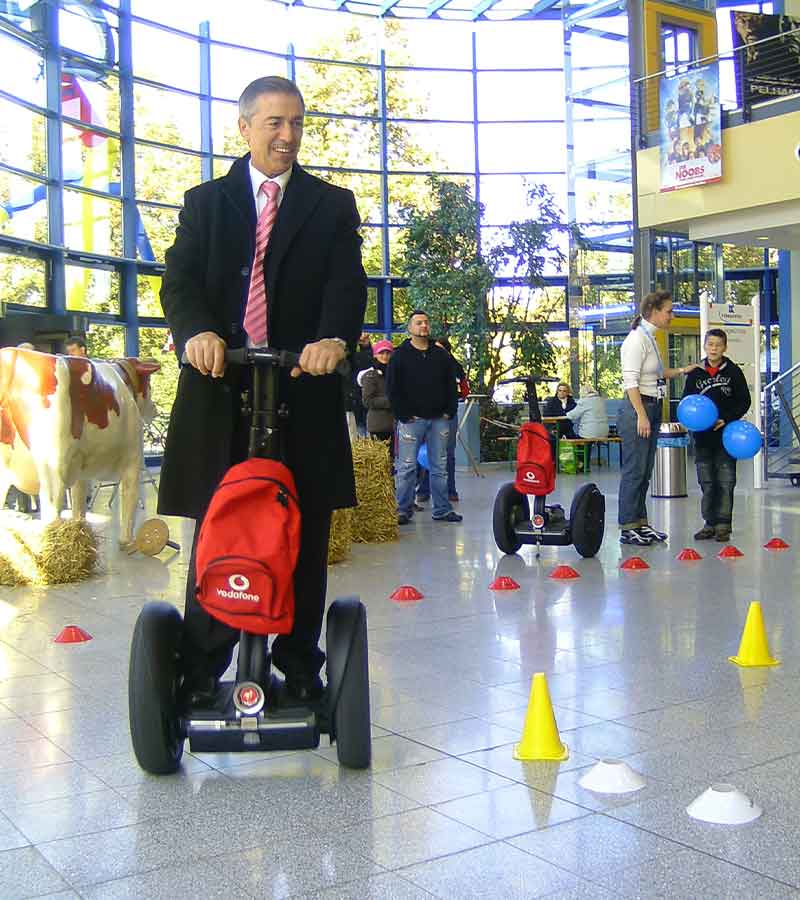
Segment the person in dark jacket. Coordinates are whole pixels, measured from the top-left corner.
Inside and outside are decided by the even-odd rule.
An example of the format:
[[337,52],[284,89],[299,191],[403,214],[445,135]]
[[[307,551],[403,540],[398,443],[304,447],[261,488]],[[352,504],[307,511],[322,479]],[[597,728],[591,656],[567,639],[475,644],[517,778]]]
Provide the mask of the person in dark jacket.
[[[576,407],[576,402],[572,396],[570,386],[564,382],[557,384],[556,395],[547,399],[544,404],[543,417],[564,417]],[[571,439],[576,438],[573,423],[566,418],[557,424],[559,437]]]
[[349,384],[349,389],[350,410],[353,412],[359,434],[363,436],[369,431],[366,422],[367,416],[367,410],[363,404],[361,391],[358,379],[361,372],[372,368],[374,361],[372,344],[368,333],[364,332],[360,335],[356,348],[351,357],[351,376]]
[[697,476],[702,492],[701,511],[705,525],[693,536],[698,540],[714,538],[720,542],[727,542],[731,537],[734,490],[736,483],[736,460],[725,449],[722,442],[722,429],[730,422],[742,418],[750,408],[751,396],[742,370],[724,355],[727,345],[727,335],[722,329],[710,329],[705,336],[704,347],[706,354],[702,368],[694,368],[687,377],[683,395],[702,394],[714,401],[720,417],[709,430],[693,433]]
[[372,348],[374,359],[374,366],[361,371],[358,376],[358,382],[361,388],[363,405],[366,410],[366,427],[371,437],[388,443],[390,459],[393,466],[394,458],[394,433],[395,423],[386,389],[385,376],[394,348],[390,340],[379,340]]
[[[240,96],[238,125],[251,152],[234,162],[228,174],[187,191],[173,246],[167,251],[160,298],[179,361],[185,349],[189,363],[181,371],[168,431],[159,489],[159,513],[202,520],[215,488],[229,467],[246,457],[251,416],[242,411],[249,374],[238,367],[225,368],[224,349],[265,344],[300,353],[299,368],[281,372],[279,398],[287,414],[282,423],[283,457],[295,478],[303,520],[299,556],[294,576],[296,602],[294,630],[272,642],[273,664],[286,675],[286,694],[302,702],[313,702],[323,694],[319,672],[325,657],[318,646],[326,597],[327,553],[332,510],[355,505],[355,486],[341,381],[334,369],[356,342],[363,326],[367,294],[358,230],[360,222],[353,194],[309,174],[296,163],[303,132],[304,102],[296,84],[278,76],[254,80]],[[184,696],[192,703],[213,699],[217,681],[229,664],[239,633],[209,616],[196,601],[194,551],[189,565],[181,662]]]
[[446,456],[449,437],[457,411],[457,396],[451,359],[449,353],[429,340],[430,328],[428,314],[421,310],[415,310],[408,321],[408,331],[411,336],[394,352],[388,368],[387,391],[398,426],[398,459],[397,484],[398,522],[403,526],[413,517],[417,459],[420,444],[426,442],[433,501],[432,517],[435,521],[460,522],[463,518],[453,510],[447,495]]

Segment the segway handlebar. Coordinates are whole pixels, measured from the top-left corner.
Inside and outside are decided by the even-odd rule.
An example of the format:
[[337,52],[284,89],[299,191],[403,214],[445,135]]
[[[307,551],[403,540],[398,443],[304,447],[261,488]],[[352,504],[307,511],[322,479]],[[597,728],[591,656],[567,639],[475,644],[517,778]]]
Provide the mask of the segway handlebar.
[[[299,366],[300,354],[290,351],[271,348],[245,348],[226,348],[224,355],[226,364],[241,365],[272,365],[284,368],[293,368]],[[350,375],[350,364],[345,358],[337,365],[335,372],[344,378]],[[181,357],[181,365],[190,365],[188,357],[185,350]]]
[[560,380],[556,377],[544,376],[523,376],[501,380],[496,383],[498,385],[503,385],[515,383],[526,383],[549,382],[557,382]]

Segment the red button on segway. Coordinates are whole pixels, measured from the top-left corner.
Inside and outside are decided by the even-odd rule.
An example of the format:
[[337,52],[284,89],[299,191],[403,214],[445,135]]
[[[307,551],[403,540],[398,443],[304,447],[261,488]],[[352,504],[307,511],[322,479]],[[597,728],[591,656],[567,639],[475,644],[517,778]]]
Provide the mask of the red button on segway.
[[544,517],[540,513],[533,516],[532,520],[534,528],[543,528],[545,523]]
[[243,706],[253,706],[259,701],[259,691],[253,687],[244,687],[239,694],[239,699]]

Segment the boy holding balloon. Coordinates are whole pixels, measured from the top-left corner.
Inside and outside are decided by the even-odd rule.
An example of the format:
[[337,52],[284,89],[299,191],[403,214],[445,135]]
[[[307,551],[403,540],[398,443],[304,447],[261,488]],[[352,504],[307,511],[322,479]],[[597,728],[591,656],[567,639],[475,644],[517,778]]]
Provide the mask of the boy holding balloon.
[[695,368],[687,375],[683,396],[701,395],[711,400],[715,405],[717,418],[707,424],[688,420],[684,423],[694,434],[697,476],[702,492],[701,511],[705,524],[693,537],[698,540],[715,538],[720,542],[728,542],[731,534],[733,497],[736,480],[736,457],[730,454],[723,442],[723,429],[730,423],[738,420],[747,413],[751,404],[751,396],[742,370],[724,355],[727,348],[727,336],[725,331],[715,328],[707,332],[704,343],[705,357],[702,368]]

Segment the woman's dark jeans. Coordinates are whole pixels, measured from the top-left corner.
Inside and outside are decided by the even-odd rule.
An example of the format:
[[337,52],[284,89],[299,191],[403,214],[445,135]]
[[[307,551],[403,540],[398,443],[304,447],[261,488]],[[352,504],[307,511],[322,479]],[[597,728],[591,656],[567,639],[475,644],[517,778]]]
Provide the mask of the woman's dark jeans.
[[662,404],[660,400],[651,401],[643,397],[644,407],[650,421],[651,433],[649,438],[640,437],[637,430],[638,416],[626,394],[621,404],[617,418],[617,432],[622,441],[621,446],[621,477],[619,489],[618,512],[618,520],[621,530],[632,529],[648,523],[646,507],[646,498],[654,464],[656,447],[661,419]]
[[695,458],[698,482],[702,490],[701,513],[706,524],[712,527],[719,525],[730,525],[732,521],[733,498],[736,481],[736,459],[729,455],[720,442],[719,445],[703,446],[695,445]]

